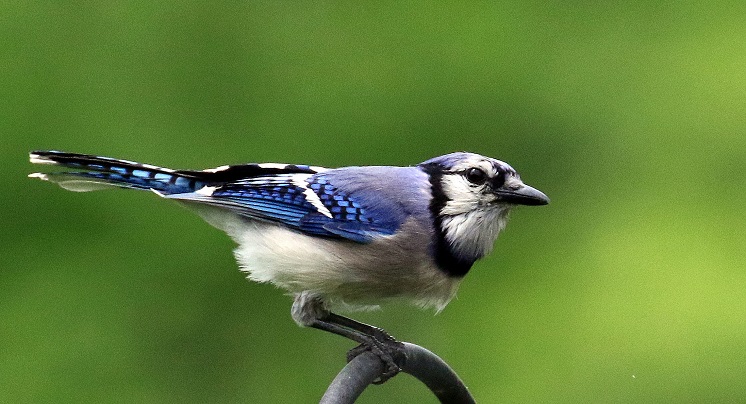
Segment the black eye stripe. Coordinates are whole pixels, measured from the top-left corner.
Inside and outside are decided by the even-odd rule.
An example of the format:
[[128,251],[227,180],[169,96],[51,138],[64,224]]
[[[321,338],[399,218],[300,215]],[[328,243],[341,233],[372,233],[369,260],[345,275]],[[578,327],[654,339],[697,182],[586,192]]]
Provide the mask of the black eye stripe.
[[497,175],[491,180],[492,187],[494,188],[498,188],[503,187],[506,181],[506,173],[502,171],[498,171]]

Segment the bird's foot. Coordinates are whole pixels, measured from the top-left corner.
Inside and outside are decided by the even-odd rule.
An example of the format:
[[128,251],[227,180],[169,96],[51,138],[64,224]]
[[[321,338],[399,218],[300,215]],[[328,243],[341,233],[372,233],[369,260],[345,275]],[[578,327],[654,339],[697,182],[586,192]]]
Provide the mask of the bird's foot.
[[379,357],[384,364],[384,370],[380,377],[373,382],[375,384],[382,384],[399,373],[406,359],[406,355],[404,345],[400,342],[396,341],[393,337],[381,329],[377,329],[377,331],[374,335],[370,335],[368,340],[362,343],[348,352],[347,357],[348,362],[352,360],[359,355],[369,351]]
[[383,374],[372,383],[380,385],[400,372],[406,361],[406,352],[404,344],[397,341],[383,329],[356,321],[327,311],[320,316],[317,312],[313,319],[306,324],[312,327],[343,336],[361,344],[349,351],[347,355],[348,362],[367,351],[369,351],[381,359],[384,365]]

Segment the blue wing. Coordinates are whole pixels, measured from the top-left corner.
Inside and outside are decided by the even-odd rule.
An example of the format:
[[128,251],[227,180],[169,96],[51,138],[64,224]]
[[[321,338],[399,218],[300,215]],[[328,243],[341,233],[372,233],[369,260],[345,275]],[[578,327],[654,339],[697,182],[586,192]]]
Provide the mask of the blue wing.
[[76,170],[45,174],[37,173],[31,176],[57,183],[70,190],[89,191],[111,186],[116,187],[154,191],[166,198],[206,204],[229,210],[247,218],[278,223],[311,235],[341,238],[367,244],[377,237],[394,234],[408,213],[398,207],[395,199],[381,194],[381,190],[401,176],[390,168],[349,168],[333,170],[302,165],[266,164],[249,164],[226,166],[201,171],[175,170],[100,156],[54,151],[35,151],[29,156],[33,163],[56,165]]
[[295,173],[247,178],[213,187],[207,186],[194,192],[166,195],[167,198],[208,204],[230,210],[246,218],[279,223],[311,235],[342,238],[361,243],[371,242],[377,237],[394,234],[399,224],[389,221],[379,215],[372,215],[352,196],[345,193],[333,186],[323,174]]

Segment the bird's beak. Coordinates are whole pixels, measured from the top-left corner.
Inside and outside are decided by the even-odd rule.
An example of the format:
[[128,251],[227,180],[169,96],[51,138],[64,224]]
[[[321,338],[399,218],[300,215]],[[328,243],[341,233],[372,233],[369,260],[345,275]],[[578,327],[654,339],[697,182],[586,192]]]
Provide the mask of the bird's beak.
[[494,191],[497,196],[499,201],[509,203],[523,205],[545,205],[549,203],[549,198],[542,192],[528,185],[522,184],[518,189],[511,189],[506,187],[502,187]]

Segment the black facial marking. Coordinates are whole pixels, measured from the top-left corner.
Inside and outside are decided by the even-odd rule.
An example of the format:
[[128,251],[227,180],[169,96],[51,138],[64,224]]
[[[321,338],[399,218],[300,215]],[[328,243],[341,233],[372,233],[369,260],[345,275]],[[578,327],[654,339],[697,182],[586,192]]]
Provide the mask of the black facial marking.
[[497,174],[494,178],[491,179],[491,185],[493,189],[497,189],[502,187],[505,183],[506,179],[506,174],[502,169],[498,169]]
[[448,201],[448,199],[442,187],[442,178],[444,173],[444,169],[441,165],[434,163],[419,166],[429,175],[429,180],[431,185],[432,199],[429,207],[433,218],[436,241],[434,247],[433,245],[436,264],[440,270],[444,271],[448,275],[454,277],[462,277],[467,274],[475,260],[465,260],[456,256],[453,252],[452,247],[446,238],[442,226],[442,218],[440,213]]

